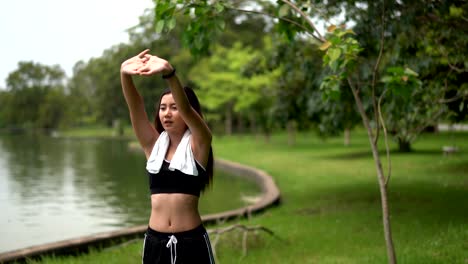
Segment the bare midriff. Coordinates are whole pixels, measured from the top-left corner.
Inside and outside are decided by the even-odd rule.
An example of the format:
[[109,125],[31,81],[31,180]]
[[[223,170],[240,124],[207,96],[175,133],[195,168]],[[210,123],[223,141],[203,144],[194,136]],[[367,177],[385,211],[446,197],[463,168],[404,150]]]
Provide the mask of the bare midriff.
[[177,193],[164,193],[160,194],[155,194],[151,195],[151,213],[149,223],[149,227],[157,231],[167,233],[172,233],[185,231],[193,229],[200,225],[202,223],[200,215],[198,211],[198,197],[193,195]]

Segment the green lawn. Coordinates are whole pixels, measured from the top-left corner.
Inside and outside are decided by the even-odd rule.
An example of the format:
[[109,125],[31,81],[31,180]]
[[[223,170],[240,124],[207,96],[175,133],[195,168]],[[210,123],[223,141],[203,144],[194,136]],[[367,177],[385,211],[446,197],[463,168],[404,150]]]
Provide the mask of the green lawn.
[[[280,239],[261,233],[249,235],[247,256],[242,257],[242,237],[236,234],[223,236],[216,247],[220,263],[374,263],[386,263],[386,254],[381,217],[380,200],[375,168],[369,149],[367,137],[361,131],[352,133],[352,145],[344,148],[341,138],[334,138],[323,141],[311,133],[298,134],[296,146],[288,146],[286,134],[275,134],[267,145],[263,139],[251,136],[215,137],[214,148],[215,156],[253,166],[264,170],[274,177],[282,193],[282,201],[280,205],[250,219],[239,221],[247,225],[261,225],[274,231]],[[414,145],[414,153],[392,153],[392,176],[390,181],[389,198],[394,242],[399,263],[468,263],[468,133],[424,134]],[[126,246],[97,251],[77,257],[46,258],[40,263],[138,263],[141,256],[142,241],[136,241]],[[445,157],[441,151],[442,145],[455,144],[461,149],[459,153]]]

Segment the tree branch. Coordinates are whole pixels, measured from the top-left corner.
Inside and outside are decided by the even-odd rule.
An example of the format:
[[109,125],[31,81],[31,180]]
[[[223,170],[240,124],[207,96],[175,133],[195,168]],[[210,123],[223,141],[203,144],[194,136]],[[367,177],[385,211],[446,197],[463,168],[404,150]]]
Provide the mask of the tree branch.
[[[377,72],[379,68],[383,52],[384,42],[385,21],[384,17],[385,7],[385,2],[383,2],[382,13],[382,26],[381,30],[380,43],[379,54],[373,70],[372,84],[372,100],[375,113],[375,120],[378,121],[381,114],[377,112],[380,111],[380,106],[377,106],[375,91],[376,82],[377,76]],[[375,139],[375,144],[377,144],[379,136],[379,132],[380,130],[377,124]],[[382,97],[382,95],[379,100],[379,102]]]
[[444,113],[444,109],[440,109],[436,114],[430,116],[432,117],[425,120],[427,121],[423,122],[422,121],[422,125],[414,129],[409,131],[409,132],[414,134],[416,135],[422,132],[427,126],[428,125],[435,122],[435,120],[436,120]]
[[285,21],[294,25],[302,29],[303,30],[312,37],[321,42],[323,42],[323,40],[319,37],[310,32],[310,30],[305,27],[297,22],[287,18],[274,16],[274,15],[263,12],[251,10],[240,9],[238,8],[228,7],[228,9],[229,9],[241,12],[248,13],[257,14],[267,16],[273,18],[279,19]]
[[444,104],[453,102],[459,100],[459,99],[468,97],[468,94],[460,94],[458,95],[457,95],[451,98],[445,99],[440,99],[436,102]]
[[[465,69],[459,68],[449,62],[447,62],[449,66],[451,69],[459,73],[468,72],[468,69]],[[447,61],[448,61],[448,55],[447,57]]]
[[385,94],[388,90],[389,89],[385,89],[379,98],[377,108],[379,119],[381,123],[384,134],[384,138],[386,149],[387,162],[388,170],[388,174],[385,180],[385,186],[387,187],[390,179],[391,173],[391,163],[389,146],[388,141],[388,135],[387,130],[385,125],[385,121],[382,114],[381,109],[381,102]]
[[[457,90],[457,95],[454,96],[454,97],[446,99],[439,99],[437,102],[442,104],[449,103],[453,102],[461,98],[465,98],[468,97],[468,91],[463,92],[465,93],[461,93],[459,94]],[[447,77],[444,81],[445,85],[444,89],[442,92],[441,97],[445,96],[444,95],[448,90],[448,84]]]
[[243,232],[242,239],[242,243],[243,253],[242,257],[245,257],[247,253],[247,240],[248,232],[250,232],[263,231],[280,240],[283,241],[283,239],[282,239],[276,235],[273,231],[265,227],[261,226],[247,226],[240,224],[235,224],[223,228],[213,229],[209,229],[207,232],[211,235],[215,235],[215,237],[212,244],[212,248],[214,255],[215,259],[217,258],[216,251],[216,246],[219,240],[221,234],[229,232],[236,230],[240,230]]
[[450,63],[450,60],[447,52],[444,51],[442,45],[439,43],[441,42],[439,38],[437,41],[439,45],[439,50],[442,55],[443,56],[444,56],[447,61],[449,67],[453,70],[459,73],[468,72],[468,69],[459,68],[454,65]]
[[325,42],[326,41],[321,35],[319,31],[318,31],[313,23],[306,14],[295,5],[289,1],[287,0],[280,0],[290,6],[292,8],[301,15],[304,19],[314,30],[318,35],[318,37],[321,42]]

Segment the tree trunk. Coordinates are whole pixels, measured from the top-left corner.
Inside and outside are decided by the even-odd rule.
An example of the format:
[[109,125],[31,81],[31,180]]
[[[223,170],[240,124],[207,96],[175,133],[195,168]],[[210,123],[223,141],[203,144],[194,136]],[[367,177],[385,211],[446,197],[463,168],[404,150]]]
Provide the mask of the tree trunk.
[[411,150],[411,144],[410,142],[400,138],[398,138],[399,150],[399,152],[403,152],[408,153],[406,152],[411,152],[412,148]]
[[344,146],[349,146],[350,144],[350,130],[349,128],[345,128],[344,133]]
[[296,125],[296,122],[293,120],[289,120],[287,123],[288,139],[288,145],[291,146],[295,144]]
[[225,118],[225,134],[228,135],[232,135],[232,107],[231,103],[228,103],[226,107]]
[[363,124],[367,131],[369,141],[371,146],[372,152],[376,167],[379,186],[381,197],[381,203],[383,216],[382,216],[387,253],[388,259],[388,263],[392,264],[396,264],[396,256],[393,243],[390,220],[387,193],[387,187],[383,170],[377,146],[373,136],[372,129],[369,123],[369,120],[364,109],[362,102],[359,96],[358,91],[352,86],[351,82],[348,77],[348,82],[352,91],[357,107],[362,119]]
[[237,123],[237,127],[236,132],[242,134],[244,133],[244,118],[242,114],[239,114],[238,116]]
[[257,135],[258,133],[256,116],[252,113],[249,114],[250,127],[250,131],[253,135]]
[[271,134],[269,130],[266,130],[264,133],[264,135],[265,143],[268,144],[271,142]]

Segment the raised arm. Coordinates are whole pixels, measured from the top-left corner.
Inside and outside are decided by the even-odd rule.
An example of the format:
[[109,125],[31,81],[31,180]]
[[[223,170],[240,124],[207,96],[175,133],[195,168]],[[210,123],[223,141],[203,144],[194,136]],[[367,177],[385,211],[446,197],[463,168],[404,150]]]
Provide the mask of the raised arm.
[[133,82],[132,75],[139,75],[141,70],[145,65],[149,58],[147,54],[149,50],[145,50],[136,56],[129,59],[122,63],[120,71],[122,89],[130,114],[131,122],[136,136],[147,158],[148,158],[151,153],[153,145],[159,136],[159,134],[151,124],[146,113],[143,99],[137,90]]
[[195,159],[205,165],[207,164],[212,138],[211,132],[206,123],[203,119],[191,106],[183,88],[179,80],[175,74],[171,74],[174,70],[171,64],[167,61],[156,56],[147,54],[146,56],[148,60],[140,71],[140,75],[153,75],[155,74],[170,75],[170,77],[166,79],[171,91],[178,110],[182,118],[189,128],[192,134],[192,140],[191,144]]

